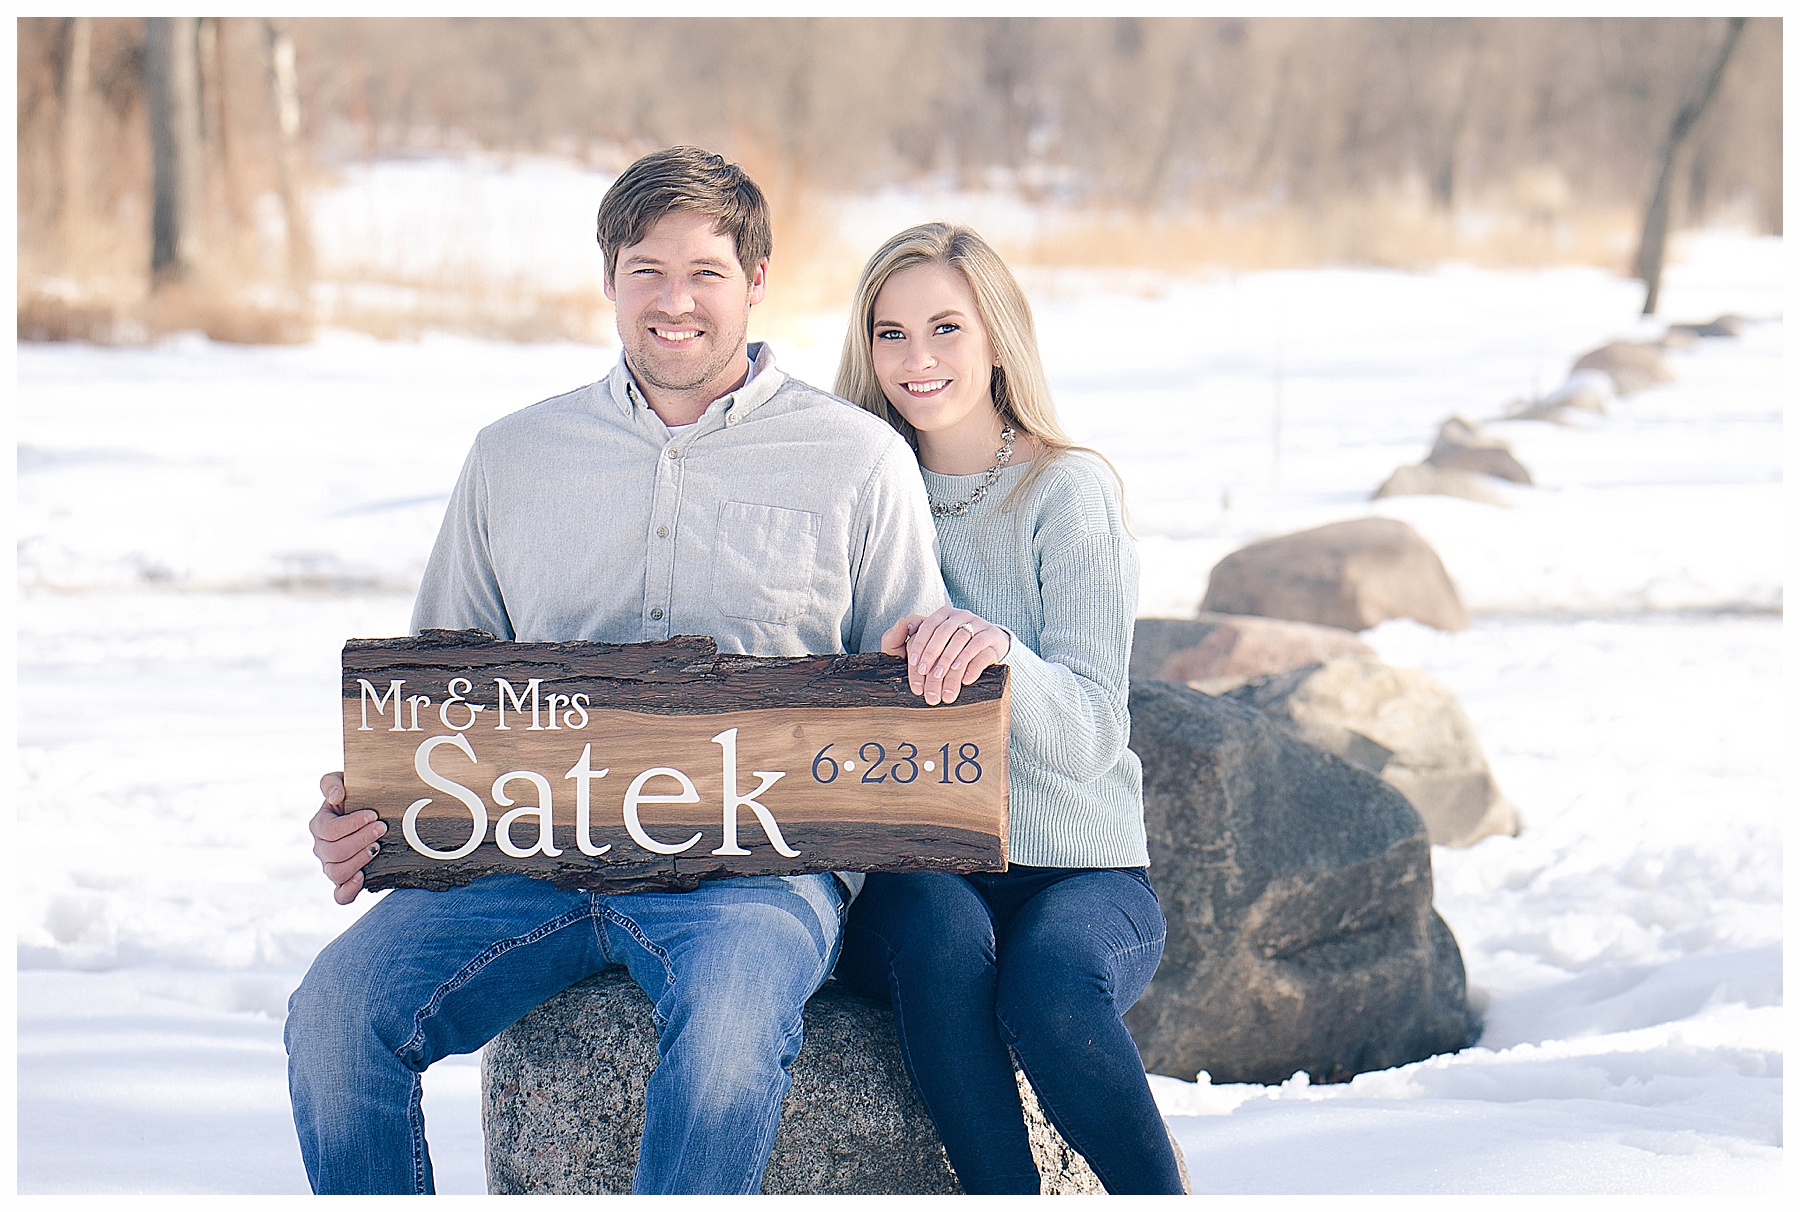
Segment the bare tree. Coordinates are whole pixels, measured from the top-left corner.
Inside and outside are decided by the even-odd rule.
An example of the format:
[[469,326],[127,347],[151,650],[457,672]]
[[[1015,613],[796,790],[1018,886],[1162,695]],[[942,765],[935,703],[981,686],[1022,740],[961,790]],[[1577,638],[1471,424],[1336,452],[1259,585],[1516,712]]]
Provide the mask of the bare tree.
[[60,79],[62,109],[61,150],[60,242],[64,256],[70,264],[80,264],[88,221],[91,69],[93,19],[89,17],[68,17],[64,19],[65,48]]
[[269,92],[275,121],[277,180],[286,233],[288,274],[292,283],[300,285],[310,277],[312,257],[310,230],[299,185],[300,103],[295,43],[276,19],[264,19],[264,30],[268,61]]
[[1652,315],[1656,311],[1666,248],[1670,214],[1671,191],[1675,162],[1717,91],[1721,79],[1748,21],[1743,17],[1733,17],[1730,21],[1725,37],[1698,91],[1676,114],[1661,152],[1657,181],[1646,210],[1635,265],[1635,272],[1647,285],[1642,315]]
[[203,176],[208,192],[204,207],[206,215],[223,216],[225,231],[241,229],[245,218],[239,205],[227,87],[228,61],[227,40],[223,35],[224,17],[197,18],[196,26],[201,138],[204,156]]
[[144,57],[144,87],[147,96],[153,156],[152,280],[159,285],[181,280],[191,273],[201,249],[201,208],[203,196],[202,140],[196,22],[192,17],[146,18]]

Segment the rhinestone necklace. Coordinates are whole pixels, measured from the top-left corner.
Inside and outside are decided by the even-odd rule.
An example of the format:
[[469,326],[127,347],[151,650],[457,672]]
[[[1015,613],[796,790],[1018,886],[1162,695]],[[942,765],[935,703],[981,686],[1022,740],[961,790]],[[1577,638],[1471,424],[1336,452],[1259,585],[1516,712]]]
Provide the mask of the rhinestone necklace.
[[950,504],[932,502],[930,507],[933,517],[960,516],[967,514],[970,507],[977,503],[1000,477],[1001,471],[1011,460],[1016,432],[1013,427],[1007,426],[1000,432],[1001,445],[996,454],[996,463],[987,472],[984,480],[966,500]]

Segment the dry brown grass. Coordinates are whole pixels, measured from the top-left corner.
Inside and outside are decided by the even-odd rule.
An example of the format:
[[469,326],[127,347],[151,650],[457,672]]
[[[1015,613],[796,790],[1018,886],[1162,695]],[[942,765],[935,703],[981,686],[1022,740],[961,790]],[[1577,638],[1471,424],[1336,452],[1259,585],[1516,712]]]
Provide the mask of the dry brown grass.
[[452,282],[378,280],[367,279],[324,281],[314,287],[315,314],[320,324],[364,332],[385,340],[415,339],[432,330],[516,342],[607,342],[613,338],[612,306],[600,291],[539,292],[523,284],[493,284],[462,279]]
[[[307,340],[319,325],[344,327],[388,339],[413,339],[432,330],[510,341],[612,342],[613,307],[599,290],[545,291],[522,279],[495,281],[450,268],[408,279],[370,275],[317,279],[300,290],[282,281],[254,248],[215,248],[190,281],[149,292],[142,275],[124,272],[133,247],[90,252],[80,274],[60,264],[55,274],[20,266],[18,326],[19,339],[133,343],[188,329],[233,343],[288,343]],[[1291,206],[1252,212],[1145,214],[1119,209],[1046,209],[1036,234],[1023,238],[994,233],[1000,252],[1019,267],[1141,271],[1120,280],[1150,284],[1163,275],[1340,265],[1424,269],[1452,260],[1493,267],[1586,264],[1622,270],[1636,234],[1635,216],[1624,210],[1582,209],[1563,204],[1553,189],[1530,193],[1529,181],[1491,207],[1450,215],[1402,195],[1304,209]],[[780,342],[844,307],[868,251],[844,240],[827,202],[796,174],[766,171],[777,233],[772,291],[757,315],[757,330]]]
[[124,208],[125,223],[85,225],[49,246],[21,248],[17,279],[18,333],[19,340],[77,340],[108,344],[139,344],[177,331],[199,331],[216,340],[242,344],[285,344],[309,340],[314,324],[304,292],[288,284],[242,227],[220,230],[183,280],[151,286],[148,219],[132,207]]
[[208,282],[168,286],[148,296],[141,312],[145,329],[154,335],[185,331],[200,331],[213,340],[236,344],[296,344],[310,339],[313,330],[310,315],[300,302],[268,298]]
[[133,319],[124,308],[96,300],[75,300],[21,289],[17,310],[17,334],[20,341],[81,341],[103,344],[129,343],[138,335],[133,328]]
[[142,344],[174,332],[199,331],[214,340],[238,344],[295,344],[310,339],[314,327],[307,307],[268,289],[248,289],[214,280],[167,285],[153,292],[94,282],[83,283],[79,292],[68,290],[69,279],[21,281],[18,300],[17,337],[24,341],[78,341],[119,345]]
[[1636,217],[1624,210],[1566,212],[1550,217],[1514,211],[1472,211],[1456,216],[1392,201],[1342,202],[1320,209],[1285,208],[1256,214],[1192,214],[1174,217],[1103,211],[1057,213],[1049,216],[1040,233],[1028,239],[996,240],[1005,256],[1020,264],[1051,268],[1131,269],[1186,273],[1225,268],[1241,271],[1344,265],[1424,270],[1451,260],[1495,268],[1584,263],[1619,270],[1628,259],[1636,233]]

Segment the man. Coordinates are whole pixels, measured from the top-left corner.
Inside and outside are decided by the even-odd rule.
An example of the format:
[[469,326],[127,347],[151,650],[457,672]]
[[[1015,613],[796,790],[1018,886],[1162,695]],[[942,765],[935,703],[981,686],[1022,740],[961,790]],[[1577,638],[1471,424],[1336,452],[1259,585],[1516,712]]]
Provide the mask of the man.
[[[883,421],[781,374],[767,345],[746,345],[748,311],[764,297],[770,242],[767,203],[742,169],[698,148],[675,147],[640,158],[606,192],[597,226],[624,356],[606,379],[502,418],[479,434],[455,489],[415,603],[412,629],[480,627],[508,640],[633,642],[711,634],[724,651],[774,656],[878,650],[889,623],[945,603],[928,506],[912,453]],[[289,1003],[290,1090],[304,1159],[315,1192],[430,1192],[433,1186],[420,1105],[420,1072],[442,1056],[473,1051],[549,996],[608,965],[623,964],[654,1003],[661,1059],[646,1092],[646,1122],[633,1189],[637,1193],[758,1191],[801,1036],[801,1006],[832,969],[848,891],[831,875],[718,879],[686,892],[566,891],[524,876],[498,875],[449,891],[394,890],[322,952]],[[341,777],[330,775],[312,829],[317,853],[341,904],[355,899],[384,827],[344,801]]]

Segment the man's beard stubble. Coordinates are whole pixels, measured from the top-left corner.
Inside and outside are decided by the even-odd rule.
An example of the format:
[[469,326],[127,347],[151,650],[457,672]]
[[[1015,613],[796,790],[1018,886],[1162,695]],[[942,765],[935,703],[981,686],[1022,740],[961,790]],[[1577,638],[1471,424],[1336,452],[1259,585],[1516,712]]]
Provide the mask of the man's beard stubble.
[[714,356],[690,371],[675,359],[667,359],[675,364],[663,367],[664,355],[646,331],[648,327],[683,327],[683,321],[658,316],[647,318],[639,329],[635,348],[627,348],[627,362],[633,374],[649,386],[662,391],[685,392],[700,388],[722,376],[740,355],[747,333],[747,323],[733,334],[708,324],[702,328],[704,335],[695,339],[709,341],[714,345]]

